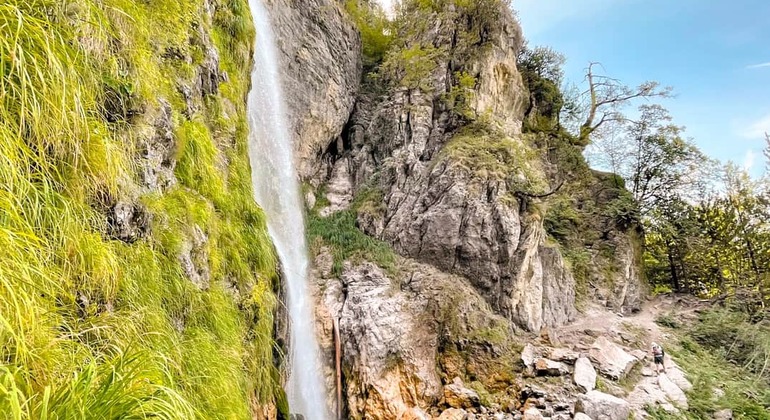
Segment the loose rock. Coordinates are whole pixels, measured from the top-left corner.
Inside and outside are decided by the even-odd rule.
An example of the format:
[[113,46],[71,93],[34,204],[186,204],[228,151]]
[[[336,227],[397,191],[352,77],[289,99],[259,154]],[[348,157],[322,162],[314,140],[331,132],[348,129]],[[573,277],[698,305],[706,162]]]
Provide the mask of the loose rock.
[[479,405],[480,398],[477,392],[471,389],[465,387],[460,378],[455,378],[452,384],[446,385],[444,388],[444,397],[445,401],[450,407],[457,408],[471,408]]
[[597,364],[600,372],[613,380],[618,380],[625,376],[633,367],[637,363],[637,359],[625,351],[619,346],[602,336],[595,341],[589,353],[590,358]]
[[575,406],[576,413],[583,413],[595,420],[627,420],[631,412],[631,408],[628,402],[617,397],[594,390],[579,396]]
[[575,365],[573,379],[575,384],[584,392],[592,391],[595,387],[597,376],[597,374],[593,366],[588,358],[582,357],[575,362]]
[[569,370],[565,364],[542,358],[536,360],[535,365],[535,370],[539,376],[561,376],[569,374]]

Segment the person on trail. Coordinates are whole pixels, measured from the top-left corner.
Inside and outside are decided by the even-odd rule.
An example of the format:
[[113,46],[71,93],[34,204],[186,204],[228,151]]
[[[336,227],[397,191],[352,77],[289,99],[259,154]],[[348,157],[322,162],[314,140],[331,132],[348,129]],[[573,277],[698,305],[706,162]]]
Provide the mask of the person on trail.
[[656,374],[660,373],[659,372],[658,368],[659,364],[663,368],[663,372],[666,373],[666,368],[664,363],[664,359],[665,353],[662,347],[656,343],[652,342],[652,351]]

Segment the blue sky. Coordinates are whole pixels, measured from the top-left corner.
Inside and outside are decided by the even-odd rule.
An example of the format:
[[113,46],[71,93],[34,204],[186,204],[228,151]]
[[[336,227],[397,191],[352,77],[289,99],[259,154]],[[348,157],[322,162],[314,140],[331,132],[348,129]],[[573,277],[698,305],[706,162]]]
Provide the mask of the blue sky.
[[676,123],[687,127],[687,133],[707,155],[724,161],[729,160],[751,167],[755,173],[763,166],[764,131],[770,132],[770,0],[512,0],[512,8],[517,11],[530,46],[547,45],[567,56],[566,73],[568,80],[582,82],[585,66],[592,61],[601,62],[607,74],[633,86],[648,79],[674,87],[676,97],[662,102],[671,111]]

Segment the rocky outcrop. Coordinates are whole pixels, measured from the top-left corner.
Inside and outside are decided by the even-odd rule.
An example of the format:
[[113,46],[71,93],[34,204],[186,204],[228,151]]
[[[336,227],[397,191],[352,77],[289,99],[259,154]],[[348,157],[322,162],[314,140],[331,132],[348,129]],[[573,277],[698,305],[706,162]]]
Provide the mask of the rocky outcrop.
[[[514,181],[483,166],[485,162],[469,162],[467,156],[456,156],[450,144],[458,129],[456,111],[444,99],[455,78],[452,69],[462,52],[450,49],[425,79],[430,88],[395,87],[386,97],[361,96],[340,148],[333,143],[325,158],[332,162],[322,173],[322,180],[334,186],[332,197],[344,206],[352,195],[366,188],[375,188],[383,193],[378,212],[360,214],[359,222],[366,233],[390,243],[398,253],[469,279],[495,310],[527,329],[537,332],[541,327],[564,324],[574,317],[575,283],[558,250],[547,244],[541,218],[531,212],[518,188],[538,172],[537,160],[528,158],[535,153],[519,133],[527,96],[516,68],[516,52],[520,43],[520,32],[509,11],[503,8],[500,12],[501,22],[485,43],[487,47],[464,63],[464,67],[477,81],[473,95],[476,114],[489,116],[496,130],[506,137],[502,144],[514,154],[507,163]],[[439,45],[464,29],[457,25],[457,15],[437,13],[435,26],[415,37]],[[338,191],[340,186],[350,185],[352,192]]]
[[316,173],[321,163],[321,155],[331,143],[341,141],[340,136],[352,110],[361,77],[362,65],[360,35],[342,8],[340,2],[333,0],[304,0],[301,5],[291,0],[267,0],[266,5],[270,11],[276,39],[281,56],[281,67],[283,71],[283,91],[289,110],[298,160],[298,170],[302,178],[308,178]]
[[[332,275],[327,252],[323,250],[316,259],[315,279],[323,288],[324,318],[338,321],[341,335],[344,339],[342,360],[346,386],[345,392],[348,415],[355,418],[390,419],[445,404],[457,408],[475,408],[481,401],[477,391],[466,386],[463,379],[471,376],[484,381],[476,385],[489,389],[504,389],[511,385],[514,355],[505,339],[510,327],[506,320],[494,314],[489,306],[464,279],[443,273],[432,267],[406,260],[399,260],[400,273],[389,273],[370,263],[346,264],[339,279]],[[333,355],[333,341],[328,338],[322,341],[326,355]]]

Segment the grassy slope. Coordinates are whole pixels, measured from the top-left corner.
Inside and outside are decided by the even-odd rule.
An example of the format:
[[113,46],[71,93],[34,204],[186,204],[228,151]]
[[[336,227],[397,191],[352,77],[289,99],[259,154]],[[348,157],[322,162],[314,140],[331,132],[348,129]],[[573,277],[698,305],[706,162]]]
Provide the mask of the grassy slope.
[[[273,315],[276,260],[265,229],[264,216],[252,200],[246,146],[245,96],[248,86],[248,67],[253,30],[245,0],[219,0],[213,23],[202,18],[202,0],[8,0],[0,4],[0,249],[0,412],[11,419],[129,418],[250,418],[253,405],[280,397],[273,360]],[[140,129],[130,121],[107,122],[104,105],[112,95],[133,109],[153,109],[162,97],[172,105],[178,184],[167,191],[138,197],[152,215],[150,234],[132,244],[110,239],[102,202],[137,191],[137,141]],[[189,42],[199,24],[212,35],[229,78],[192,119],[183,116],[184,100],[176,89],[176,81],[191,81],[204,52]],[[208,236],[204,254],[211,273],[211,288],[201,291],[185,277],[177,255],[196,225]],[[176,48],[193,62],[163,58],[161,52]],[[223,284],[234,283],[241,293],[234,299]]]
[[683,326],[670,316],[660,317],[657,323],[671,328],[670,332],[679,338],[678,342],[669,344],[669,350],[688,375],[693,384],[693,390],[688,393],[689,410],[677,416],[668,414],[661,410],[652,410],[653,419],[711,419],[714,412],[724,409],[731,409],[736,419],[770,419],[770,337],[770,327],[766,322],[750,322],[744,313],[727,309],[711,309],[704,312],[693,325]]

